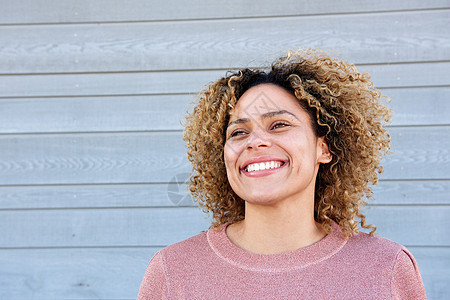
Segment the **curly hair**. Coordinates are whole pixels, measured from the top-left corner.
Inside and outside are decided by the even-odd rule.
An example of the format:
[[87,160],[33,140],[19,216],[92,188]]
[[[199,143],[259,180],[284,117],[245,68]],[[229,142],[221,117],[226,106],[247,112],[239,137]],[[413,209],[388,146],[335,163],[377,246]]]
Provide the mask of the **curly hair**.
[[232,189],[227,179],[224,158],[225,133],[231,112],[244,92],[254,86],[264,83],[272,83],[284,88],[297,98],[298,102],[310,115],[316,135],[326,138],[333,160],[329,163],[320,165],[315,185],[314,218],[328,234],[332,232],[331,221],[335,221],[341,228],[346,237],[359,231],[359,222],[362,228],[371,229],[371,235],[376,231],[376,226],[366,224],[364,215],[360,209],[365,204],[364,197],[372,198],[372,186],[378,182],[378,174],[383,171],[380,163],[383,154],[389,152],[390,144],[390,137],[383,125],[390,120],[390,111],[382,102],[380,92],[374,88],[368,73],[358,73],[354,65],[329,57],[323,50],[305,50],[291,51],[277,60],[267,69],[245,69],[227,73],[225,77],[209,84],[200,94],[193,110],[187,117],[183,138],[186,142],[188,158],[193,167],[189,187],[191,193],[205,212],[212,213],[213,221],[211,228],[218,229],[222,223],[242,221],[245,217],[245,203]]

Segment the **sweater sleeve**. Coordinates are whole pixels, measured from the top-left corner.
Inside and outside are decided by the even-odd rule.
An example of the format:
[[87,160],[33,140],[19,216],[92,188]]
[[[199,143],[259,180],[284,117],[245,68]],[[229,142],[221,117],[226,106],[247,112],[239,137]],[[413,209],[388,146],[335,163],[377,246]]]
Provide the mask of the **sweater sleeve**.
[[150,262],[147,268],[138,293],[137,300],[160,299],[167,299],[168,290],[163,259],[161,252],[157,252]]
[[393,271],[392,288],[392,294],[395,299],[426,299],[426,295],[424,287],[418,266],[413,256],[405,247],[399,252]]

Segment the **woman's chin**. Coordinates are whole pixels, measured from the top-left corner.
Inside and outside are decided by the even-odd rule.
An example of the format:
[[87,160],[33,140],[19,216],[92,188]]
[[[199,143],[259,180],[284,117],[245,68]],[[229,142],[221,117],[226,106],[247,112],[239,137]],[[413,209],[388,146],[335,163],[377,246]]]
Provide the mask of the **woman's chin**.
[[259,193],[254,193],[250,195],[248,194],[243,198],[248,204],[259,205],[272,205],[278,202],[279,202],[280,198],[279,194],[273,193],[274,192],[268,193],[261,192]]

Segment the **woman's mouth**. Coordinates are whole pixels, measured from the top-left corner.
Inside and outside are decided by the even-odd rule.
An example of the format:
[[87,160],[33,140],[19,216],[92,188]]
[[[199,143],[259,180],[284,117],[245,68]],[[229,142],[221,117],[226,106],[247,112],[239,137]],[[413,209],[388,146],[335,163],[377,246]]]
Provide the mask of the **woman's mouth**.
[[254,163],[250,164],[245,167],[244,170],[247,172],[261,171],[271,169],[276,169],[281,167],[284,163],[285,162],[279,161],[266,161],[268,162]]
[[287,162],[278,160],[268,160],[270,161],[258,162],[250,163],[243,168],[241,170],[242,173],[247,176],[252,177],[261,177],[270,175],[277,172],[283,168],[285,165],[286,167]]

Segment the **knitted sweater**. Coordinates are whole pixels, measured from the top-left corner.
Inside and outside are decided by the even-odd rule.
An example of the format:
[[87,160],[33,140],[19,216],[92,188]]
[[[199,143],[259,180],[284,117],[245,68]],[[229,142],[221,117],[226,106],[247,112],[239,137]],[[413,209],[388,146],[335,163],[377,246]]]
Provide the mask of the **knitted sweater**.
[[222,225],[219,232],[210,230],[165,248],[155,254],[148,266],[138,294],[138,300],[149,299],[427,299],[419,270],[415,259],[405,247],[386,239],[361,233],[344,240],[340,227],[333,222],[333,232],[314,244],[291,252],[269,255],[255,254],[237,247],[230,241],[226,233],[227,224]]

